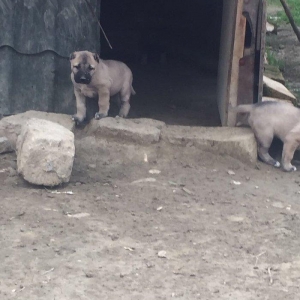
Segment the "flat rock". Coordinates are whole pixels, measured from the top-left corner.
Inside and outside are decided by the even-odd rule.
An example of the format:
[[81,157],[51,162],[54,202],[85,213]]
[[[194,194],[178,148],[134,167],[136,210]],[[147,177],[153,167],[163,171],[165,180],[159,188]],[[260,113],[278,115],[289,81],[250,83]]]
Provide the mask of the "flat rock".
[[10,142],[6,137],[0,137],[0,154],[11,152],[13,152],[14,151]]
[[39,111],[27,111],[27,112],[5,117],[0,121],[0,136],[5,136],[10,142],[14,150],[16,149],[16,145],[17,139],[21,132],[22,125],[26,123],[29,119],[34,118],[46,120],[59,124],[71,131],[74,131],[74,123],[69,115],[62,114],[50,113]]
[[295,101],[296,99],[296,97],[282,84],[265,76],[263,76],[263,92],[264,96],[275,98],[285,99],[286,100]]
[[273,207],[283,209],[285,207],[283,203],[281,202],[273,202],[272,205]]
[[245,218],[241,216],[239,216],[231,215],[230,217],[229,215],[227,219],[232,222],[236,222],[238,223],[243,222]]
[[33,184],[47,186],[55,186],[69,181],[71,175],[75,153],[74,134],[69,130],[61,125],[50,121],[32,118],[23,125],[17,141],[17,169],[19,174],[22,175],[25,180]]
[[226,127],[197,127],[167,126],[162,131],[162,140],[168,143],[185,146],[188,145],[192,145],[204,151],[211,151],[218,154],[231,156],[245,162],[249,162],[253,163],[257,161],[257,144],[253,132],[248,128]]
[[93,119],[86,127],[84,131],[86,135],[95,135],[98,137],[112,139],[117,139],[122,142],[123,141],[136,143],[141,144],[150,144],[159,142],[162,128],[166,127],[164,122],[158,121],[150,119],[140,118],[142,119],[134,119],[114,118],[109,117],[99,120]]
[[292,105],[293,105],[291,101],[289,100],[276,98],[263,96],[262,98],[262,102],[269,101],[281,102],[290,103]]
[[278,82],[279,82],[284,85],[285,84],[285,80],[282,73],[281,72],[278,67],[271,65],[264,64],[264,75],[269,78]]

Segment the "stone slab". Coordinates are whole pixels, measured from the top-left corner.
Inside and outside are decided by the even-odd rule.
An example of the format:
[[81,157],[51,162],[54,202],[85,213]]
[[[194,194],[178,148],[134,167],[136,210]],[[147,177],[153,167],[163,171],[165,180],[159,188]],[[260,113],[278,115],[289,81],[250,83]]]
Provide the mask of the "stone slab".
[[84,131],[86,135],[94,135],[101,138],[113,139],[117,139],[121,142],[129,142],[147,145],[159,142],[161,134],[161,130],[165,127],[165,123],[155,120],[142,118],[140,119],[132,119],[114,118],[109,117],[99,120],[93,119],[86,127]]
[[249,162],[253,163],[257,161],[257,144],[253,132],[248,128],[224,127],[200,127],[166,126],[162,131],[161,139],[164,141],[171,144],[184,146],[188,145],[192,145],[202,150],[209,151],[222,155],[227,155],[245,162]]

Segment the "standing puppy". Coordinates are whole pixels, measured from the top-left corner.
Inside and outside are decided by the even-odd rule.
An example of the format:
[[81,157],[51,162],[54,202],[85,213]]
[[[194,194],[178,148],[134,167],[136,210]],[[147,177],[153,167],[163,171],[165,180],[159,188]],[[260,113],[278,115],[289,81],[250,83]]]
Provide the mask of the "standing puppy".
[[296,171],[296,167],[291,164],[295,150],[300,146],[300,110],[289,103],[284,102],[267,101],[252,105],[240,105],[232,109],[237,112],[237,113],[248,114],[248,123],[252,128],[258,144],[258,156],[266,163],[280,168],[280,163],[272,158],[269,154],[269,150],[274,136],[278,137],[283,143],[282,166],[285,171]]
[[86,97],[98,97],[99,112],[95,113],[95,119],[100,119],[108,115],[110,104],[110,96],[113,96],[119,93],[121,100],[121,107],[119,113],[119,117],[125,117],[128,115],[130,108],[130,96],[135,94],[132,84],[133,78],[132,73],[128,66],[121,62],[112,60],[101,60],[98,54],[85,51],[81,51],[79,52],[74,52],[70,55],[71,71],[71,79],[73,83],[76,100],[77,113],[72,118],[77,123],[82,123],[86,116]]

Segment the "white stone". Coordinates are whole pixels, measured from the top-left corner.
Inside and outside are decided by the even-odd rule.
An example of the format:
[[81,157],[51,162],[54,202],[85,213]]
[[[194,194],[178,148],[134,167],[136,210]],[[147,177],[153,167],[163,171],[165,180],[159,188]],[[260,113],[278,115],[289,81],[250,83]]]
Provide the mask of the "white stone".
[[269,23],[270,22],[266,22],[266,31],[270,33],[274,32],[275,30],[275,26],[274,25]]
[[17,143],[17,161],[18,173],[22,175],[25,180],[33,184],[47,186],[55,186],[69,181],[71,175],[75,153],[74,135],[71,131],[60,125],[50,121],[33,118],[25,123],[22,127],[21,133],[18,138]]

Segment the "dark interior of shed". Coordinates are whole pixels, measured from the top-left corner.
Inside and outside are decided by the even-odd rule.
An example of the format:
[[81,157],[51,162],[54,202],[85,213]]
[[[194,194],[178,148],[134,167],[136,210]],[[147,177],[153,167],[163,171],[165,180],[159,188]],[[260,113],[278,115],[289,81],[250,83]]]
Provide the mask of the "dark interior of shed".
[[[134,118],[146,117],[161,120],[168,124],[177,125],[202,126],[220,126],[220,120],[217,105],[217,77],[222,18],[222,0],[211,0],[207,1],[193,0],[188,1],[180,0],[160,0],[152,1],[130,0],[101,0],[101,23],[114,49],[110,49],[102,34],[101,41],[101,58],[106,59],[113,59],[125,62],[133,71],[133,85],[137,94],[131,98],[131,109],[129,117]],[[117,110],[112,106],[110,113],[112,115],[116,114]]]

